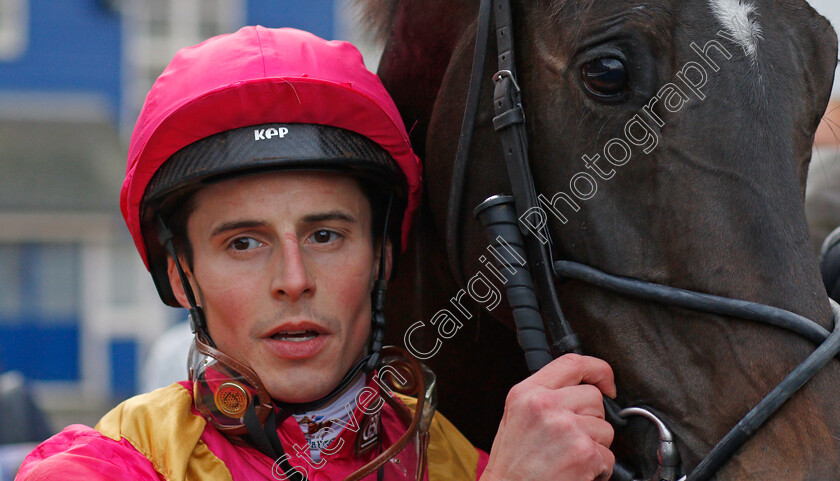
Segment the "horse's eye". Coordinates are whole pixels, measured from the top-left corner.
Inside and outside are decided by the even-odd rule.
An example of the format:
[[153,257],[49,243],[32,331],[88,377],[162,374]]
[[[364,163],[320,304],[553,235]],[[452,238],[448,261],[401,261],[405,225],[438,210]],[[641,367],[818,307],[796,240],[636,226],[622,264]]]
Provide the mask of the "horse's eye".
[[588,92],[592,94],[595,98],[602,100],[615,100],[626,91],[629,83],[626,68],[622,60],[614,57],[602,57],[591,61],[583,65],[581,69],[582,80]]

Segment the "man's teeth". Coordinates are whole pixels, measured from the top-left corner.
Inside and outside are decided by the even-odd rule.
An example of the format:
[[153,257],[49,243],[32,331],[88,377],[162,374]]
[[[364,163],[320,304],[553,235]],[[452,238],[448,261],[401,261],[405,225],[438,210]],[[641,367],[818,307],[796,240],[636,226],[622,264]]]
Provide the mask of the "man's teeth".
[[307,341],[313,339],[320,334],[310,330],[300,330],[298,331],[287,331],[279,332],[271,337],[277,340],[296,342],[300,342]]

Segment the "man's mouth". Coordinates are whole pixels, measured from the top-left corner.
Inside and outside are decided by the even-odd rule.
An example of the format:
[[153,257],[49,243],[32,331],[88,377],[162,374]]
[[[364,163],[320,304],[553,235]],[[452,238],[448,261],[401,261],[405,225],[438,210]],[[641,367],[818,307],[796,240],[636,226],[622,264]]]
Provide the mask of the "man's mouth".
[[317,355],[326,345],[331,336],[331,332],[319,324],[306,320],[300,321],[288,321],[275,327],[273,331],[267,332],[264,338],[270,340],[268,347],[280,358],[295,360],[310,358]]
[[280,341],[297,342],[305,342],[314,339],[320,335],[320,334],[312,330],[295,330],[293,331],[281,331],[271,336],[272,339]]

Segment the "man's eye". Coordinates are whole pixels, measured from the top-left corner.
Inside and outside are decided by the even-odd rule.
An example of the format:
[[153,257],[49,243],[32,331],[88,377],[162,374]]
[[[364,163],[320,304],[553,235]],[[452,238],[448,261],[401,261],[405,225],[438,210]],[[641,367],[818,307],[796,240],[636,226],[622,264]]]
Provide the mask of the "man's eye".
[[234,239],[230,244],[230,247],[235,250],[239,251],[243,251],[259,247],[262,243],[253,238],[249,237],[242,237]]
[[338,234],[329,230],[323,229],[318,231],[317,231],[310,236],[309,241],[316,243],[328,243],[338,239]]

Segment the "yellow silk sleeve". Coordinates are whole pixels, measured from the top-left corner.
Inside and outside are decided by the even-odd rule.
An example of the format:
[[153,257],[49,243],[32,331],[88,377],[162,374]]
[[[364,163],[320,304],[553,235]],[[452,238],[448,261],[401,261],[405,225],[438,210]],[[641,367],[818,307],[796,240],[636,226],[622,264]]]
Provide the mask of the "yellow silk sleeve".
[[220,459],[214,455],[200,438],[207,422],[201,417],[194,415],[191,410],[191,393],[178,383],[173,385],[128,399],[106,414],[94,428],[115,441],[126,440],[152,463],[158,473],[162,474],[167,481],[187,481],[210,480],[231,481],[231,473]]

